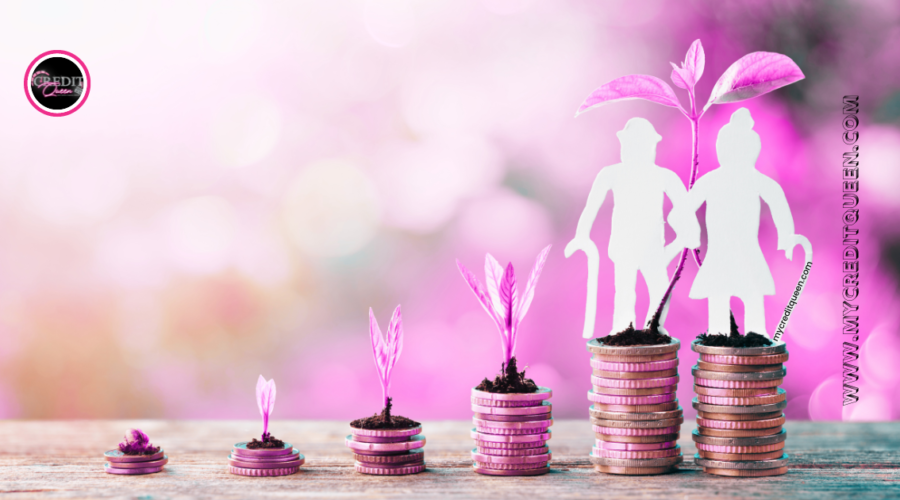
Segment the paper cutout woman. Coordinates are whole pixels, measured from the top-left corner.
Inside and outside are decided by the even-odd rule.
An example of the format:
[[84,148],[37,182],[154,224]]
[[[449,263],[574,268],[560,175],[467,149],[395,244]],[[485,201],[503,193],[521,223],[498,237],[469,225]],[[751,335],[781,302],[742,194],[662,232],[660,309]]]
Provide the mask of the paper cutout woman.
[[[635,323],[636,280],[638,271],[643,275],[648,288],[650,305],[647,320],[654,313],[669,284],[666,266],[686,246],[699,247],[699,227],[693,214],[680,208],[686,200],[686,190],[680,178],[672,171],[655,165],[656,145],[661,139],[650,122],[642,118],[631,118],[617,135],[621,144],[621,163],[605,167],[598,173],[578,223],[575,236],[564,249],[566,258],[579,250],[585,251],[588,259],[588,289],[583,336],[592,338],[595,324],[599,262],[599,251],[590,237],[592,225],[608,191],[612,190],[615,202],[612,214],[612,224],[608,255],[615,265],[615,297],[611,335],[623,330],[632,324],[640,330],[646,323]],[[665,246],[663,207],[664,195],[669,197],[673,205],[669,220],[678,237],[670,244]],[[663,326],[668,308],[668,303],[661,312],[660,331],[665,333]]]
[[758,237],[760,218],[760,197],[769,206],[778,234],[778,247],[791,260],[794,246],[809,241],[794,232],[794,223],[784,192],[777,182],[756,170],[755,165],[761,149],[760,137],[752,128],[754,124],[748,109],[742,108],[733,113],[729,122],[719,131],[716,147],[720,167],[701,177],[688,194],[686,208],[693,214],[705,201],[708,238],[708,250],[688,295],[693,299],[708,299],[709,320],[708,329],[709,334],[730,333],[730,297],[739,297],[745,306],[744,332],[751,331],[768,336],[765,323],[764,295],[773,295],[775,291],[774,281],[760,247]]

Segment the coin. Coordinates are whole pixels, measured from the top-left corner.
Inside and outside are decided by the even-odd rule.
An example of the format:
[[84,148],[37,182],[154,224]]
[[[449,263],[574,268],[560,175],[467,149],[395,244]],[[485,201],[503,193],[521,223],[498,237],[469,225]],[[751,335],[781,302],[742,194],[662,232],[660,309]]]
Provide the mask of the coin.
[[479,432],[475,429],[472,429],[470,435],[474,439],[478,441],[505,443],[519,443],[541,441],[545,441],[549,440],[551,436],[551,432],[522,435],[501,435],[487,434]]
[[382,437],[364,436],[354,435],[353,439],[358,442],[371,443],[389,443],[404,442],[409,440],[409,436],[393,437]]
[[675,410],[678,406],[677,398],[675,401],[664,403],[649,405],[616,405],[596,403],[593,406],[602,411],[637,413],[642,413],[661,412]]
[[544,467],[548,466],[549,462],[521,463],[522,464],[512,463],[506,463],[482,462],[476,461],[476,463],[479,468],[496,470],[527,470]]
[[784,379],[764,380],[753,381],[751,380],[746,380],[742,381],[738,380],[718,380],[699,378],[695,377],[694,384],[700,386],[718,388],[741,389],[752,388],[775,387],[781,385]]
[[705,412],[701,411],[697,413],[699,418],[723,421],[759,421],[783,417],[783,413],[781,411],[777,411],[768,413],[759,413],[755,414],[751,413],[745,414],[730,414]]
[[532,415],[546,413],[550,412],[552,408],[552,404],[548,401],[542,401],[541,405],[525,407],[491,407],[475,405],[473,404],[471,408],[473,412],[486,414],[499,415]]
[[396,466],[373,466],[369,464],[365,464],[360,462],[355,462],[355,470],[360,473],[374,475],[406,475],[419,473],[425,471],[425,464],[400,465]]
[[787,467],[780,467],[780,468],[757,470],[727,469],[704,468],[703,471],[710,474],[725,476],[750,477],[761,477],[782,475],[787,473],[788,469]]
[[676,441],[679,437],[677,433],[664,435],[642,436],[620,436],[595,433],[595,437],[601,441],[623,443],[642,443],[640,444],[652,443],[669,442]]
[[786,392],[782,389],[778,389],[778,393],[771,395],[744,397],[725,397],[698,395],[697,398],[700,403],[716,405],[737,406],[764,405],[777,403],[786,400]]
[[695,443],[698,450],[718,453],[737,454],[754,454],[771,452],[783,449],[786,443],[782,442],[769,445],[757,446],[728,446],[712,445],[701,443]]
[[163,470],[163,466],[140,468],[126,468],[112,467],[110,463],[107,461],[104,465],[104,471],[109,474],[128,475],[139,475],[156,473]]
[[473,466],[474,472],[485,475],[506,476],[525,476],[540,475],[548,473],[550,471],[549,466],[539,467],[541,468],[518,470],[499,470],[486,468],[481,466],[476,462]]
[[533,393],[510,393],[508,394],[494,393],[472,389],[471,393],[471,397],[477,399],[499,401],[542,401],[550,398],[553,395],[551,389],[544,387],[538,387],[537,391]]
[[674,467],[619,467],[611,466],[595,465],[595,470],[605,473],[623,475],[654,475],[668,473],[678,469]]
[[529,407],[538,406],[541,402],[538,400],[494,400],[475,398],[471,398],[471,403],[478,406],[497,407]]
[[633,372],[615,371],[593,370],[592,375],[598,378],[623,379],[625,380],[636,379],[661,378],[678,376],[678,370],[674,368],[673,369],[656,371],[637,371]]
[[713,354],[701,354],[700,360],[707,362],[714,363],[732,365],[769,365],[785,363],[790,355],[786,352],[781,354],[750,356],[717,355]]
[[525,435],[538,434],[547,432],[548,427],[517,429],[484,427],[476,425],[476,431],[483,434],[496,435],[506,435],[510,436],[519,435]]
[[531,448],[513,449],[486,448],[481,446],[475,448],[477,452],[484,455],[499,456],[518,456],[539,455],[548,454],[550,450],[548,446],[543,446]]
[[633,421],[646,420],[665,420],[675,418],[683,417],[683,410],[679,407],[673,410],[666,411],[635,413],[617,412],[602,410],[595,405],[591,405],[589,409],[591,418],[606,420],[629,420]]
[[741,348],[729,347],[717,347],[700,345],[698,340],[694,340],[691,345],[691,350],[703,354],[708,354],[732,356],[761,356],[766,355],[781,354],[787,351],[786,344],[782,341],[777,342],[772,345],[764,347],[745,347]]
[[682,416],[677,418],[660,420],[637,420],[633,421],[625,420],[608,420],[591,418],[590,420],[593,425],[605,427],[624,428],[661,428],[681,425],[684,420]]
[[168,463],[168,459],[165,455],[162,459],[150,461],[142,462],[113,462],[115,463],[107,462],[111,467],[118,468],[126,469],[143,468],[150,468],[161,467]]
[[745,373],[764,372],[780,370],[784,367],[782,364],[766,365],[732,365],[711,363],[703,361],[698,361],[697,365],[700,370],[705,370],[709,371],[735,373]]
[[501,442],[485,441],[475,438],[475,445],[479,448],[488,448],[502,450],[518,450],[545,447],[546,443],[546,440],[542,440],[527,442]]
[[701,370],[696,364],[692,369],[692,375],[697,379],[729,380],[732,381],[751,381],[768,380],[783,379],[786,374],[786,368],[770,371],[743,373],[736,373]]
[[782,431],[782,427],[779,427],[752,429],[717,429],[713,428],[699,427],[698,430],[701,435],[719,437],[751,437],[764,436],[776,434]]
[[662,394],[658,395],[638,396],[613,396],[600,394],[596,394],[592,392],[588,392],[588,400],[594,403],[607,404],[634,405],[649,405],[666,403],[674,401],[676,397],[675,393]]
[[233,467],[248,469],[267,469],[292,468],[301,466],[306,461],[301,454],[300,459],[288,462],[246,462],[236,459],[232,456],[229,456],[229,465]]
[[627,459],[638,460],[658,458],[673,457],[681,454],[681,449],[679,445],[672,448],[658,450],[636,451],[630,451],[603,449],[596,447],[592,447],[592,454],[597,457],[620,459]]
[[780,458],[783,453],[783,449],[779,449],[775,451],[764,453],[745,453],[741,454],[727,453],[718,453],[699,450],[698,453],[701,457],[715,460],[738,461],[765,460]]
[[354,454],[354,459],[358,462],[369,464],[393,464],[395,465],[413,463],[424,462],[424,450],[420,448],[420,449],[411,450],[398,455],[381,455],[377,456],[371,455],[364,455]]
[[595,394],[613,395],[620,396],[634,396],[653,395],[670,393],[674,393],[677,389],[677,385],[673,385],[660,387],[639,389],[623,388],[618,388],[604,387],[595,385],[591,387]]
[[110,450],[104,453],[104,456],[107,461],[115,463],[132,462],[144,462],[158,460],[164,457],[164,452],[162,449],[157,453],[150,455],[126,455],[117,449],[115,450]]
[[677,455],[678,456],[649,459],[621,459],[590,456],[589,458],[592,464],[601,466],[624,467],[670,467],[679,464],[683,462],[683,456]]
[[229,457],[230,458],[234,458],[240,461],[247,462],[264,462],[268,463],[277,462],[288,462],[297,460],[300,457],[299,450],[293,449],[291,455],[285,455],[269,457],[258,457],[236,455],[233,450]]
[[622,436],[648,436],[667,435],[677,433],[680,431],[680,426],[673,426],[662,428],[630,428],[608,427],[592,425],[592,430],[596,433],[607,435]]
[[655,345],[617,346],[609,346],[601,343],[594,339],[587,342],[587,348],[590,353],[597,355],[638,356],[652,355],[676,352],[680,347],[680,341],[676,338],[672,338],[669,344]]
[[756,388],[738,389],[733,389],[713,388],[694,385],[694,392],[699,395],[723,397],[748,397],[775,394],[777,393],[777,387]]
[[703,458],[697,453],[694,458],[694,463],[704,468],[727,469],[735,469],[752,470],[769,469],[786,467],[789,459],[788,455],[784,454],[780,457],[775,459],[751,461],[726,461]]
[[670,449],[677,446],[675,440],[666,442],[652,443],[622,443],[605,441],[597,439],[595,442],[595,447],[604,450],[631,451],[646,451]]
[[355,428],[351,426],[350,430],[352,435],[357,436],[382,437],[407,437],[419,434],[423,431],[421,426],[408,429],[365,429]]
[[503,464],[527,464],[546,463],[550,461],[552,456],[550,453],[539,455],[502,456],[480,454],[477,449],[473,449],[471,453],[472,460],[482,464],[490,463]]
[[662,361],[676,359],[678,354],[674,352],[669,353],[653,355],[602,355],[594,354],[593,358],[603,362],[630,363],[640,363]]
[[759,420],[749,421],[716,420],[698,417],[696,421],[698,425],[706,428],[729,429],[765,429],[782,426],[785,422],[785,417],[781,416],[779,417]]
[[284,443],[283,448],[277,449],[268,448],[260,449],[250,449],[246,448],[247,442],[241,442],[234,445],[233,452],[234,454],[242,456],[271,456],[290,455],[294,449],[290,443]]
[[552,418],[552,414],[548,413],[533,415],[494,415],[479,413],[474,413],[474,418],[482,420],[497,422],[521,422],[547,420]]
[[710,445],[727,446],[762,446],[784,442],[786,439],[786,432],[783,430],[776,434],[766,436],[750,437],[718,437],[700,435],[696,429],[692,431],[692,438],[695,443],[701,443]]
[[699,411],[710,413],[733,413],[737,414],[752,413],[770,413],[783,410],[787,404],[786,400],[777,403],[769,404],[745,406],[711,405],[699,402],[697,398],[692,399],[692,406]]
[[[478,427],[490,428],[500,430],[506,429],[517,430],[526,430],[529,432],[544,432],[540,429],[545,429],[553,425],[553,419],[522,422],[503,422],[489,421],[473,418],[473,423]],[[501,432],[488,432],[491,433],[503,433]]]
[[593,377],[591,379],[593,385],[602,387],[625,388],[630,388],[634,389],[662,387],[676,385],[679,380],[679,376],[651,379],[612,379]]
[[645,362],[611,362],[605,361],[592,357],[589,362],[593,370],[599,370],[621,372],[650,372],[677,368],[679,362],[678,358],[668,360]]
[[397,443],[365,443],[353,440],[353,435],[348,435],[345,440],[345,445],[356,451],[388,452],[405,451],[423,447],[426,442],[425,436],[421,435],[413,436],[408,441]]

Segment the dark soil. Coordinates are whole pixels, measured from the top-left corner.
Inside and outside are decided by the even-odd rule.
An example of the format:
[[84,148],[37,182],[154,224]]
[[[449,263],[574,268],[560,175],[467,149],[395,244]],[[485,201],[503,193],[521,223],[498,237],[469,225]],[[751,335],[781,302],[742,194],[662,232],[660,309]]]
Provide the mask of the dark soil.
[[731,330],[729,335],[721,334],[702,334],[697,337],[700,345],[715,347],[765,347],[773,344],[772,340],[765,336],[754,332],[749,332],[745,335],[740,334],[732,312],[730,320],[731,324]]
[[388,398],[388,403],[380,414],[374,414],[373,416],[352,421],[350,425],[354,428],[361,429],[370,429],[374,430],[383,429],[389,429],[400,430],[414,428],[420,426],[421,424],[406,417],[401,416],[391,415],[392,402],[392,398]]
[[632,323],[624,330],[615,334],[595,339],[601,344],[609,346],[626,346],[649,345],[663,345],[671,343],[672,340],[670,336],[660,333],[658,329],[658,320],[654,317],[647,329],[639,330],[635,330]]
[[477,390],[486,392],[502,394],[523,393],[534,393],[538,391],[538,387],[534,381],[525,377],[525,369],[521,372],[517,372],[517,361],[515,357],[511,357],[509,364],[501,364],[501,374],[495,377],[494,382],[486,378],[476,387]]
[[251,442],[247,442],[246,449],[279,449],[284,448],[284,442],[274,437],[268,433],[264,433],[261,441],[254,438]]
[[133,446],[130,444],[123,446],[120,443],[119,449],[123,454],[128,455],[152,455],[157,453],[160,451],[160,447],[148,446]]

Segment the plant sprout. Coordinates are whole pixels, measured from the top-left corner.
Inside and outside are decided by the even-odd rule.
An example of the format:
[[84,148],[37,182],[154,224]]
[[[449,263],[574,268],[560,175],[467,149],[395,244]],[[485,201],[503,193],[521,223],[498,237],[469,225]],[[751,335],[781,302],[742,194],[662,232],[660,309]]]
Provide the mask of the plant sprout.
[[391,405],[390,386],[392,371],[396,362],[399,358],[403,348],[403,332],[401,308],[398,304],[393,313],[388,327],[386,339],[384,338],[373,312],[370,307],[370,334],[375,362],[378,372],[383,392],[384,415],[386,420],[390,421],[390,411]]
[[268,430],[269,419],[274,407],[276,396],[276,387],[274,379],[267,380],[260,374],[256,388],[256,396],[259,410],[263,420],[263,425],[262,442],[266,442],[270,440],[271,436]]

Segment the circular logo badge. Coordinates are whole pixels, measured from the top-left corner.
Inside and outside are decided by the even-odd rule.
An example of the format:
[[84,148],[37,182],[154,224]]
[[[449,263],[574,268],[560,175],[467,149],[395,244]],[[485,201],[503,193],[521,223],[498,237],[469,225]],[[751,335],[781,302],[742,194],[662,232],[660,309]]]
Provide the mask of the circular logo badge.
[[82,106],[87,99],[91,86],[90,75],[84,62],[73,54],[62,50],[52,50],[42,54],[33,60],[26,71],[24,84],[26,96],[34,108],[43,113],[50,116],[65,116],[74,112]]

